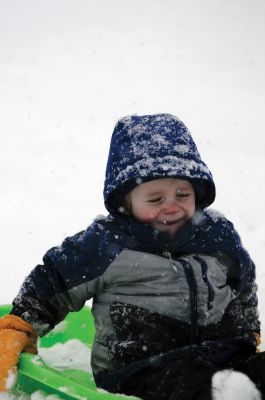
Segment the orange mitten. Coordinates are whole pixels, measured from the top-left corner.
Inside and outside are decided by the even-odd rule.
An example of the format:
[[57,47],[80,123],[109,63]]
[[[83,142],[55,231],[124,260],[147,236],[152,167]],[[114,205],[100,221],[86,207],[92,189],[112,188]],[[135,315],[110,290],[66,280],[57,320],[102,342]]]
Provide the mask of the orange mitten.
[[21,318],[14,315],[6,315],[0,319],[0,392],[10,389],[15,382],[17,368],[16,367],[20,354],[23,350],[28,352],[37,353],[36,348],[37,336],[32,326]]

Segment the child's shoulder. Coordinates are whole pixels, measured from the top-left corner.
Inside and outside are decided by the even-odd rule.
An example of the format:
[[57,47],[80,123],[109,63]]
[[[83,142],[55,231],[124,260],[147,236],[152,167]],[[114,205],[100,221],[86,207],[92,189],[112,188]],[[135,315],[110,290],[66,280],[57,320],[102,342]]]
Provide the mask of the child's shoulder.
[[207,209],[198,212],[194,215],[193,219],[193,223],[196,225],[203,227],[207,226],[212,229],[228,233],[229,232],[234,234],[236,232],[235,229],[234,225],[223,213],[215,209],[211,208],[207,208]]
[[218,223],[216,222],[223,221],[228,221],[228,220],[223,213],[222,213],[218,210],[212,208],[208,208],[204,210],[204,214],[207,218],[213,222]]
[[114,235],[115,229],[115,225],[112,218],[110,216],[104,217],[106,216],[99,215],[89,224],[87,228],[65,238],[61,244],[61,245],[53,247],[47,251],[44,257],[44,261],[51,260],[55,262],[75,259],[76,260],[81,259],[85,257],[89,259],[94,258],[99,256],[99,250],[103,242],[107,245],[111,241],[111,237]]
[[102,234],[105,234],[114,229],[115,229],[115,224],[114,220],[111,215],[106,216],[102,215],[97,215],[88,226],[86,229],[79,232],[68,238],[66,239],[80,244],[89,240],[92,240],[94,237],[94,240],[99,239]]
[[193,219],[194,223],[199,225],[201,223],[210,222],[213,224],[224,223],[233,225],[233,224],[223,213],[218,210],[211,208],[207,208],[202,211],[197,211],[193,217]]

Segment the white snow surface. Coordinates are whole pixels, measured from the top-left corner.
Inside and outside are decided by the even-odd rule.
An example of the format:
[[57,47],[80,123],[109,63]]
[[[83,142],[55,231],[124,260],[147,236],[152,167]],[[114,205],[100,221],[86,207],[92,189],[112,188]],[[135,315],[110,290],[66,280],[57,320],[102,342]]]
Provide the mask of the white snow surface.
[[[0,26],[1,64],[0,83],[1,135],[0,158],[1,183],[0,189],[1,281],[0,304],[10,304],[25,277],[35,265],[41,262],[42,255],[51,247],[59,244],[64,238],[85,228],[99,214],[105,214],[102,194],[106,161],[111,134],[118,119],[125,115],[167,112],[176,115],[189,127],[202,157],[213,174],[217,188],[217,197],[213,206],[233,221],[257,267],[257,282],[260,289],[265,285],[264,255],[265,181],[264,155],[265,141],[264,95],[265,91],[265,26],[264,22],[265,4],[264,0],[145,0],[112,0],[56,0],[2,0],[0,6]],[[265,320],[265,295],[259,289],[259,308],[263,331]]]
[[11,370],[10,370],[7,377],[5,384],[6,391],[7,390],[8,390],[12,388],[15,384],[17,379],[17,370],[13,370],[15,369]]
[[62,400],[61,396],[50,394],[49,395],[41,390],[37,390],[30,395],[26,394],[27,393],[14,394],[6,392],[0,393],[0,400]]
[[231,370],[223,370],[214,374],[212,378],[212,394],[213,400],[262,400],[260,393],[252,381],[243,373]]
[[72,339],[63,344],[59,343],[54,345],[49,348],[39,347],[38,350],[38,354],[47,365],[51,367],[59,370],[74,369],[81,370],[87,372],[92,372],[90,364],[91,354],[91,349],[78,339]]

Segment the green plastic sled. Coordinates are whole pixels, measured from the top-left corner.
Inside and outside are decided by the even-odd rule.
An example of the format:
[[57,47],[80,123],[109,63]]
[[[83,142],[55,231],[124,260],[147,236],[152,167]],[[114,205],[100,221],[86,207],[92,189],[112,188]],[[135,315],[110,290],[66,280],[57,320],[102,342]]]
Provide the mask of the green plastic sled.
[[[18,369],[18,378],[15,390],[15,393],[24,393],[31,394],[40,389],[48,395],[51,394],[57,395],[64,399],[70,400],[74,399],[83,400],[99,400],[124,399],[126,396],[112,394],[96,388],[92,374],[79,370],[67,370],[61,371],[48,367],[39,356],[34,355],[27,353],[21,353]],[[48,334],[40,339],[40,347],[49,347],[57,343],[64,343],[71,339],[78,339],[91,347],[94,336],[94,327],[93,318],[89,307],[85,306],[80,312],[69,313],[65,320],[65,328],[61,331],[56,328]],[[0,306],[0,316],[9,313],[11,308],[9,304],[5,306]]]

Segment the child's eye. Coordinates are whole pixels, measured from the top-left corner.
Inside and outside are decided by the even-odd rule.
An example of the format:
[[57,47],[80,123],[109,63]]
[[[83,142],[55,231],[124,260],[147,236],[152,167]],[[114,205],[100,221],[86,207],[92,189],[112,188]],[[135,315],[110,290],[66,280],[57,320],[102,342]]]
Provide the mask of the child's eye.
[[150,203],[156,203],[160,202],[162,198],[160,197],[156,197],[158,198],[150,199],[147,201]]
[[178,198],[186,198],[190,196],[191,194],[190,193],[177,191],[176,196]]

